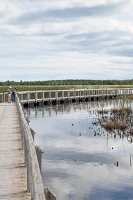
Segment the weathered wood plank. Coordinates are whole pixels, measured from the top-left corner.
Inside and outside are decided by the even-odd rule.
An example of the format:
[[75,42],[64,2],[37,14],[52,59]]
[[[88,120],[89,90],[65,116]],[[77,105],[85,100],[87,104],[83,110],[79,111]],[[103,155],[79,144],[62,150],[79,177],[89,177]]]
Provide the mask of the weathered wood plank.
[[27,170],[25,166],[24,159],[24,153],[22,149],[20,133],[20,132],[17,109],[16,110],[16,105],[12,103],[8,104],[9,103],[3,103],[5,104],[0,104],[0,200],[8,199],[13,200],[30,200],[31,198],[30,194],[28,193],[27,192]]

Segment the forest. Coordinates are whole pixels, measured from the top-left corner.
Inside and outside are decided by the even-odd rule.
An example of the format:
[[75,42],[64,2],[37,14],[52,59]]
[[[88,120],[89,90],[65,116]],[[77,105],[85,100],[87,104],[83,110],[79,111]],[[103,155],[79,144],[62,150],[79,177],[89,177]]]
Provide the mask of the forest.
[[14,81],[9,81],[9,80],[4,82],[0,82],[0,86],[4,86],[13,85],[17,86],[18,85],[22,85],[22,86],[24,85],[41,86],[59,85],[88,85],[133,85],[133,79],[121,80],[83,80],[78,79],[74,80],[73,79],[69,79],[67,80],[56,80],[40,81],[22,81],[22,80],[18,82]]

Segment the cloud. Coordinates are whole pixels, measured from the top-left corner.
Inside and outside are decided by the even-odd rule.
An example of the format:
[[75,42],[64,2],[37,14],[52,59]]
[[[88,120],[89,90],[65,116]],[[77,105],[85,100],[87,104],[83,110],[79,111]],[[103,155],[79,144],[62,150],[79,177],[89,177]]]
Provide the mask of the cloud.
[[57,9],[41,10],[33,11],[24,13],[20,16],[14,20],[11,19],[11,23],[18,24],[22,24],[33,23],[34,21],[38,21],[42,20],[45,21],[50,20],[54,21],[59,20],[68,20],[73,18],[90,17],[105,16],[109,16],[117,13],[124,4],[125,6],[125,2],[123,3],[119,3],[121,2],[113,4],[114,3],[109,3],[101,5],[98,5],[90,7],[84,6],[78,7],[64,8],[60,9],[56,8]]
[[[131,77],[132,73],[131,67],[133,63],[132,54],[132,48],[133,33],[132,20],[133,16],[131,11],[133,7],[133,1],[117,0],[111,0],[111,4],[109,0],[96,0],[92,1],[88,0],[54,0],[50,1],[36,0],[32,1],[26,0],[22,2],[18,0],[2,0],[1,3],[0,13],[1,17],[0,22],[0,43],[2,51],[0,53],[0,73],[3,74],[8,73],[11,78],[14,74],[14,78],[37,79],[56,79],[56,77],[61,79],[68,78],[89,78],[103,79],[105,73],[107,78],[118,78]],[[126,66],[127,71],[124,70]],[[25,70],[28,75],[26,76]]]

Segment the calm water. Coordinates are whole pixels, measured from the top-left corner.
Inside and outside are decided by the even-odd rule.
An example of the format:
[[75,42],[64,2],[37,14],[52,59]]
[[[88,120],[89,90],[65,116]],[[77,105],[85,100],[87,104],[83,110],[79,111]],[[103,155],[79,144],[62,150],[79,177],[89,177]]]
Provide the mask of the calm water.
[[[44,152],[43,159],[43,175],[44,183],[52,189],[56,195],[58,200],[133,200],[133,168],[132,164],[133,145],[131,142],[130,138],[121,138],[118,136],[113,134],[107,133],[94,123],[97,118],[96,110],[100,107],[100,103],[94,102],[90,103],[85,103],[65,105],[47,106],[28,110],[30,119],[30,126],[36,131],[35,142],[41,147]],[[109,108],[114,106],[114,101],[106,101],[103,107]],[[118,166],[116,166],[115,162],[118,162]]]

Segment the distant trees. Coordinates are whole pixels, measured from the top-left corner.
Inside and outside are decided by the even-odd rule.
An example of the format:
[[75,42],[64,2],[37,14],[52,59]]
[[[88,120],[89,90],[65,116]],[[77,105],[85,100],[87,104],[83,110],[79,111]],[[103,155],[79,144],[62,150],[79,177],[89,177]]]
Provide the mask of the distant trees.
[[23,81],[21,80],[20,82],[10,81],[9,80],[4,82],[0,82],[1,87],[2,86],[15,85],[17,86],[18,85],[43,85],[41,86],[46,85],[46,86],[49,85],[133,85],[133,79],[121,80],[83,80],[78,79],[76,80],[71,79],[67,80],[57,80],[41,81]]

